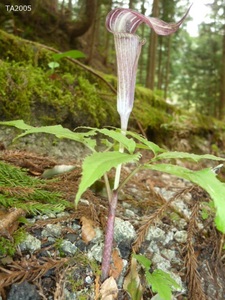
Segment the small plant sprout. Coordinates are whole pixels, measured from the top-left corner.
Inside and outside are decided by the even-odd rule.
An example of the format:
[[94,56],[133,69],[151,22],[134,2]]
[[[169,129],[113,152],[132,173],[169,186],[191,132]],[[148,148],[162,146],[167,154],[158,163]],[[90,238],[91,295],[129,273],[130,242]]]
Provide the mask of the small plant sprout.
[[72,50],[65,52],[61,53],[57,53],[52,56],[53,59],[54,60],[50,62],[49,61],[48,66],[51,70],[52,74],[54,74],[55,70],[55,69],[60,67],[60,64],[57,62],[59,61],[63,58],[70,58],[74,59],[85,58],[85,54],[83,52],[76,50]]
[[[189,10],[179,22],[169,24],[161,20],[155,18],[147,17],[134,10],[121,8],[113,9],[107,16],[106,21],[106,26],[109,31],[113,33],[114,37],[117,61],[118,88],[117,91],[117,110],[120,116],[121,124],[121,130],[122,134],[126,135],[129,118],[133,107],[134,100],[136,76],[139,58],[144,41],[137,35],[135,33],[141,23],[145,23],[159,35],[169,35],[177,31],[187,15]],[[120,182],[121,164],[117,166],[114,184],[114,189],[111,197],[105,242],[103,255],[102,268],[102,282],[109,276],[110,262],[113,239],[115,215],[117,203],[119,182]],[[123,144],[120,143],[119,151],[123,153],[124,149]]]

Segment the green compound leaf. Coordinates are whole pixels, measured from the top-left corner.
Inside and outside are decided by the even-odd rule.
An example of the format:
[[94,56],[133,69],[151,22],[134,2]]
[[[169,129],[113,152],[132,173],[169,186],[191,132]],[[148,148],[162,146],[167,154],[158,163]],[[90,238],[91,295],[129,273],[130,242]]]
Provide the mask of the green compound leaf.
[[96,152],[89,156],[84,159],[82,166],[82,176],[78,191],[75,200],[75,204],[77,205],[79,200],[81,196],[87,189],[89,187],[97,180],[102,177],[105,173],[109,171],[111,168],[116,167],[121,164],[139,160],[140,156],[141,156],[140,153],[133,154],[121,153],[117,151],[114,151],[110,152],[104,152],[100,153]]
[[64,128],[60,125],[48,126],[35,127],[25,124],[23,120],[15,120],[17,121],[1,122],[0,121],[0,125],[13,126],[17,128],[23,130],[27,130],[23,133],[21,134],[16,138],[19,138],[25,136],[29,134],[38,133],[43,133],[52,134],[56,136],[56,137],[60,139],[64,138],[68,139],[82,143],[93,151],[96,145],[96,141],[93,139],[87,137],[95,135],[95,131],[90,131],[86,133],[80,133],[74,132],[66,128]]
[[155,155],[159,153],[165,152],[166,150],[162,148],[161,148],[156,144],[147,140],[147,139],[138,134],[133,132],[127,131],[127,136],[131,136],[136,139],[140,142],[142,143],[138,144],[137,143],[137,148],[151,150],[154,154]]
[[171,152],[165,152],[158,155],[153,159],[155,160],[172,159],[189,159],[194,161],[197,162],[200,160],[205,159],[220,161],[225,161],[225,158],[218,157],[210,154],[200,155],[198,155],[190,153],[173,151]]
[[172,289],[175,288],[179,289],[181,288],[177,283],[170,275],[170,274],[163,271],[159,269],[156,269],[152,274],[148,272],[146,272],[146,278],[149,285],[151,285],[152,289],[152,291],[158,293],[158,294],[162,300],[171,300],[172,298]]
[[105,129],[100,129],[99,132],[109,137],[110,137],[120,143],[131,153],[135,152],[136,144],[134,140],[127,137],[122,133],[118,131]]
[[[135,141],[132,139],[123,134],[120,129],[105,129],[107,128],[101,129],[89,127],[83,127],[83,126],[79,128],[81,128],[88,129],[102,134],[108,137],[113,139],[115,141],[122,144],[124,147],[126,149],[130,152],[128,153],[132,153],[135,151],[136,145]],[[107,143],[105,142],[107,141],[103,140],[105,144]]]
[[33,128],[33,127],[27,124],[25,124],[23,120],[17,120],[13,121],[8,121],[0,122],[0,125],[6,126],[10,126],[15,127],[22,130],[27,130]]
[[148,271],[150,269],[151,265],[152,264],[150,260],[145,257],[144,255],[134,254],[131,256],[134,257],[144,268],[144,269]]
[[133,257],[137,259],[137,261],[141,264],[145,271],[146,280],[151,287],[153,292],[158,293],[158,294],[162,300],[171,300],[172,294],[172,288],[180,289],[181,288],[177,283],[170,275],[170,274],[163,271],[159,269],[156,270],[152,273],[148,272],[151,265],[151,261],[144,256],[142,255],[138,255],[134,254]]
[[61,53],[53,54],[53,59],[58,60],[64,57],[69,57],[74,59],[81,58],[85,58],[85,54],[83,52],[76,50],[72,50],[65,52]]
[[223,233],[225,233],[225,184],[221,182],[217,179],[216,175],[210,168],[204,169],[197,171],[193,171],[180,166],[173,165],[169,164],[163,164],[149,165],[145,164],[144,167],[148,169],[155,170],[171,174],[185,179],[194,183],[198,185],[206,191],[208,192],[215,204],[216,212],[215,222],[217,229]]

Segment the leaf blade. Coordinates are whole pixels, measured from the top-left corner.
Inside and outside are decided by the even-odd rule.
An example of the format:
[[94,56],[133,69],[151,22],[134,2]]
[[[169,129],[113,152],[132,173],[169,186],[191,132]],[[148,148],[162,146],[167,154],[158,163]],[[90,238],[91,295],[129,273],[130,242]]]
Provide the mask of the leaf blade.
[[217,179],[216,174],[212,170],[208,168],[197,171],[193,171],[180,166],[169,164],[163,164],[149,165],[145,164],[144,167],[148,169],[155,170],[171,174],[185,179],[194,183],[198,185],[208,192],[214,202],[216,209],[215,223],[218,230],[225,234],[225,217],[224,219],[225,213],[225,184],[221,182]]
[[218,161],[225,161],[225,158],[219,157],[209,154],[199,155],[191,153],[174,151],[171,151],[167,152],[161,153],[154,158],[154,160],[172,159],[189,159],[194,161],[197,162],[203,159],[206,159]]
[[60,125],[44,126],[39,127],[35,127],[25,124],[23,120],[17,120],[13,121],[5,122],[0,122],[0,125],[12,126],[22,130],[25,130],[25,132],[17,136],[15,139],[20,138],[27,135],[37,133],[43,133],[55,135],[57,138],[62,139],[64,138],[79,142],[83,144],[89,148],[90,148],[93,152],[96,145],[96,141],[87,137],[95,135],[95,132],[92,130],[88,131],[90,132],[82,133],[71,131],[71,130]]
[[53,59],[58,60],[59,60],[64,57],[69,57],[74,59],[81,58],[85,58],[85,54],[82,52],[78,50],[71,50],[69,51],[65,51],[67,52],[53,54]]
[[154,154],[155,155],[159,153],[165,152],[166,150],[160,147],[156,144],[152,142],[147,140],[147,139],[140,135],[136,133],[129,131],[127,131],[127,135],[135,138],[143,144],[139,145],[137,143],[138,148],[151,150]]
[[126,163],[134,161],[137,161],[140,157],[140,153],[132,154],[125,153],[121,153],[117,151],[112,151],[110,152],[96,152],[89,156],[84,159],[82,166],[83,171],[82,172],[82,176],[78,191],[75,198],[75,204],[77,205],[79,200],[81,196],[87,189],[89,187],[97,180],[100,178],[107,172],[112,168],[118,166],[119,164]]

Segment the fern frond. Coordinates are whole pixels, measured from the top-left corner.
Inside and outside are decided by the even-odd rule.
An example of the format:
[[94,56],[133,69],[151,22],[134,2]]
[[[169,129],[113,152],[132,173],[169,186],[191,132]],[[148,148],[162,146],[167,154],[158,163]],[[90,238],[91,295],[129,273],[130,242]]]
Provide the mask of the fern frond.
[[17,209],[18,208],[20,208],[22,209],[28,213],[36,215],[38,214],[42,214],[57,213],[61,212],[65,210],[65,208],[67,207],[60,203],[52,205],[53,204],[44,204],[36,202],[24,203],[20,202],[16,204]]
[[0,194],[0,205],[6,207],[4,208],[13,207],[14,205],[16,200],[14,199],[16,198],[8,197],[4,196],[6,195]]
[[10,187],[16,186],[20,186],[27,187],[27,186],[31,187],[38,184],[37,183],[39,180],[36,178],[31,177],[27,176],[26,172],[18,168],[4,162],[0,161],[0,186],[12,186]]
[[52,192],[44,189],[46,184],[46,181],[31,177],[27,175],[25,171],[22,170],[7,163],[0,162],[0,205],[1,205],[7,208],[12,207],[20,208],[29,213],[34,214],[47,214],[51,212],[62,212],[65,208],[69,208],[73,207],[72,203],[63,199],[62,195],[58,192]]

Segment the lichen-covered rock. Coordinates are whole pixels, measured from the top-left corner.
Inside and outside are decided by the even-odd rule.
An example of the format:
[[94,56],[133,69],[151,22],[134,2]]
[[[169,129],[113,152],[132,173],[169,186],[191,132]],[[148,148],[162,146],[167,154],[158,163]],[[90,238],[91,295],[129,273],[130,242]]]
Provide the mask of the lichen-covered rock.
[[126,221],[123,220],[117,217],[115,219],[114,236],[114,240],[118,243],[124,240],[130,240],[130,241],[135,239],[136,238],[136,234],[135,230],[133,226],[130,222]]
[[41,247],[41,241],[33,236],[29,234],[28,233],[25,239],[24,239],[22,243],[21,242],[19,246],[21,250],[22,251],[28,251],[33,252],[40,249]]
[[60,246],[61,251],[65,252],[64,253],[73,255],[77,251],[77,247],[71,242],[66,240],[63,240]]
[[55,238],[59,238],[61,234],[62,230],[62,228],[60,224],[47,224],[45,228],[42,232],[42,236],[45,237],[49,238],[50,237]]

